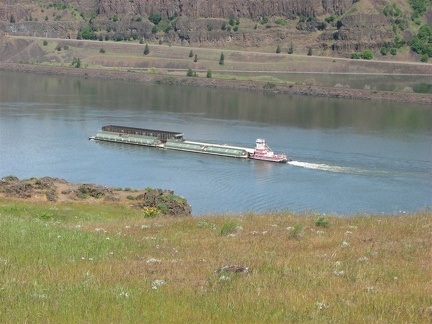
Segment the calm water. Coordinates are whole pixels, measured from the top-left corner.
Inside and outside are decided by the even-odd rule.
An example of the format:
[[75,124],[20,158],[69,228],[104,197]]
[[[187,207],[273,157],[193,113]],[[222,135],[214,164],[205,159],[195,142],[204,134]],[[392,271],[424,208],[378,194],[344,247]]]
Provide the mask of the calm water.
[[[195,215],[215,213],[284,210],[342,214],[411,212],[432,206],[432,107],[404,104],[353,101],[207,89],[157,86],[125,82],[66,78],[4,72],[0,72],[0,177],[14,175],[20,178],[48,176],[63,178],[71,182],[94,183],[117,187],[174,189],[175,193],[187,197]],[[283,165],[161,150],[149,148],[89,141],[88,137],[95,134],[100,127],[106,123],[184,132],[186,139],[209,141],[253,147],[256,138],[265,138],[274,151],[287,153],[293,160],[290,164]]]

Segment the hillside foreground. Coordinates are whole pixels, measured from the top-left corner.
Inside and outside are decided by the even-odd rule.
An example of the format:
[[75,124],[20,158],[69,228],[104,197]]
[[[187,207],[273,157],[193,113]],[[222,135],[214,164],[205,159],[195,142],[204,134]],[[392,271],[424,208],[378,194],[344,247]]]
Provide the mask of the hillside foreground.
[[[337,217],[312,213],[298,214],[287,212],[197,217],[173,217],[149,214],[144,210],[114,199],[96,203],[91,198],[79,199],[75,199],[42,200],[40,195],[7,197],[3,194],[0,198],[0,225],[2,229],[0,244],[0,270],[2,274],[0,316],[3,323],[30,322],[81,322],[104,323],[159,322],[182,323],[215,322],[222,323],[245,322],[325,322],[346,323],[369,322],[428,323],[432,320],[431,273],[432,226],[430,210],[408,215],[361,215],[353,217]],[[26,181],[39,185],[50,182],[51,177]]]

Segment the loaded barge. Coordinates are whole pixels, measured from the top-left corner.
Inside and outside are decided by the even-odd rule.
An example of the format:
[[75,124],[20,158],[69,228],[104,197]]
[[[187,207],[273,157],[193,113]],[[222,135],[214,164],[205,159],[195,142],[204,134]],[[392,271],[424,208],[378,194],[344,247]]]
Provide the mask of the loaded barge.
[[288,160],[285,154],[276,154],[268,147],[263,139],[257,139],[255,148],[249,148],[229,145],[191,141],[184,140],[184,133],[167,131],[138,128],[124,126],[106,125],[94,136],[88,138],[91,140],[103,141],[121,143],[144,146],[154,147],[164,149],[206,154],[238,158],[259,160],[271,162],[286,163]]

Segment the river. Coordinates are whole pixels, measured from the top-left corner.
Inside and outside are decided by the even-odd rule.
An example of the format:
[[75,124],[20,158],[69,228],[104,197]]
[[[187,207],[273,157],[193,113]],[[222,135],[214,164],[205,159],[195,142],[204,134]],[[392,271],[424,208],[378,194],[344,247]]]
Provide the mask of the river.
[[[215,89],[153,85],[131,82],[72,78],[0,71],[0,177],[14,175],[23,178],[48,176],[63,178],[71,182],[100,184],[115,187],[143,189],[147,187],[171,189],[188,200],[195,215],[278,211],[311,212],[340,215],[409,213],[432,207],[432,107],[404,103],[378,102],[307,97]],[[265,138],[274,151],[287,154],[292,160],[289,164],[277,164],[155,149],[151,148],[88,141],[89,136],[95,135],[100,127],[108,124],[121,125],[184,132],[186,139],[253,147],[256,138]]]

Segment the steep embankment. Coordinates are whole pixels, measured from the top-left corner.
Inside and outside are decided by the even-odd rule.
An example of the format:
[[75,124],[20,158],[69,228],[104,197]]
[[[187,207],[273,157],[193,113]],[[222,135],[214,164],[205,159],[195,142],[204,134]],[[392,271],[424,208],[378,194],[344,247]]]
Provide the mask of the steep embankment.
[[[432,11],[425,1],[425,9],[420,11],[415,22],[412,17],[416,14],[407,1],[371,0],[310,0],[306,1],[288,0],[269,1],[253,0],[178,1],[148,0],[123,1],[119,0],[76,0],[65,2],[23,0],[18,3],[7,0],[0,0],[0,27],[5,32],[16,35],[65,38],[108,39],[119,41],[126,40],[144,40],[191,46],[259,48],[265,51],[275,51],[278,45],[282,52],[292,51],[298,54],[305,54],[310,50],[315,55],[338,56],[349,56],[354,52],[361,52],[368,48],[378,53],[381,48],[394,48],[399,55],[403,51],[399,49],[412,40],[421,24],[432,23]],[[403,59],[420,59],[417,57],[410,57],[405,51]]]

